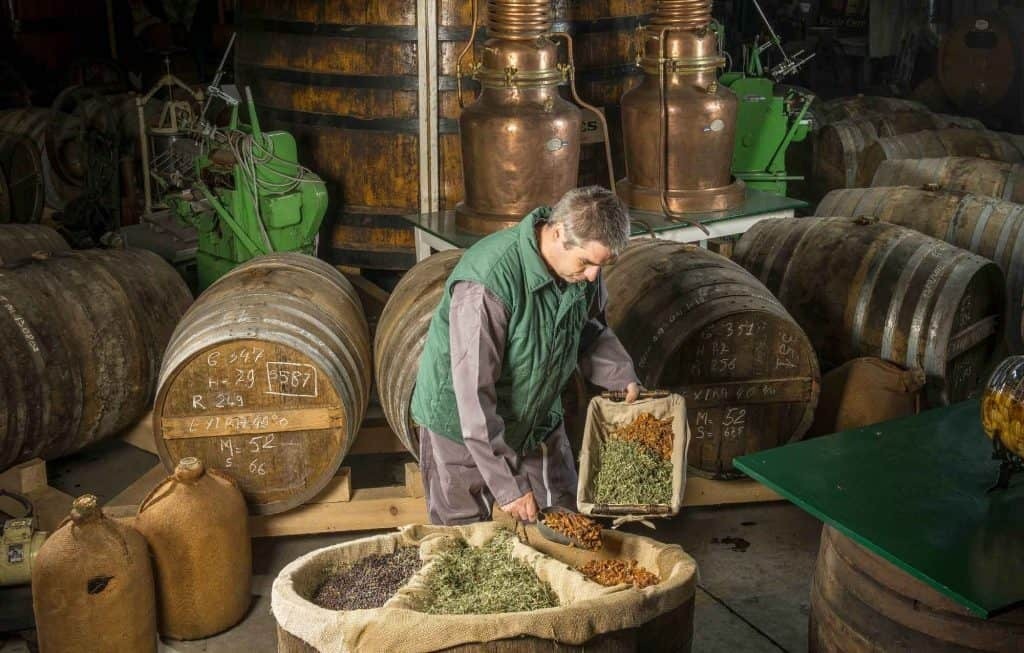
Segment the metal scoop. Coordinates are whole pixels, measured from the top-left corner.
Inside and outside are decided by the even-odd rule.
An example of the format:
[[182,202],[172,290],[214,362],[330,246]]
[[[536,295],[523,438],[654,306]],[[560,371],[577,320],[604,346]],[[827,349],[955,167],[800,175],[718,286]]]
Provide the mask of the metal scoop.
[[545,516],[555,513],[578,514],[573,511],[559,506],[552,506],[539,510],[536,526],[538,531],[545,539],[555,543],[567,546],[571,546],[583,550],[590,550],[590,548],[580,540],[553,529],[544,523]]

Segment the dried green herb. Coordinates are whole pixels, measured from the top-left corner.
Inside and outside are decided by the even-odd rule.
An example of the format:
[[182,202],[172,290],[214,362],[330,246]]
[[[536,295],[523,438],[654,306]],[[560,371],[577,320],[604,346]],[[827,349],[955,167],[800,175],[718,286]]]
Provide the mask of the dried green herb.
[[648,448],[635,442],[629,442],[610,437],[602,446],[599,467],[593,483],[595,503],[616,505],[629,504],[667,504],[671,502],[672,492],[672,463],[655,454]]
[[499,533],[487,544],[478,548],[470,546],[461,540],[439,555],[425,579],[427,594],[418,601],[417,609],[430,614],[489,614],[509,612],[520,612],[559,606],[558,598],[548,584],[537,577],[530,566],[510,555],[513,544],[510,533]]
[[327,577],[314,594],[311,600],[320,607],[335,610],[349,610],[379,608],[405,584],[422,565],[417,547],[399,547],[394,553],[368,556],[336,570]]

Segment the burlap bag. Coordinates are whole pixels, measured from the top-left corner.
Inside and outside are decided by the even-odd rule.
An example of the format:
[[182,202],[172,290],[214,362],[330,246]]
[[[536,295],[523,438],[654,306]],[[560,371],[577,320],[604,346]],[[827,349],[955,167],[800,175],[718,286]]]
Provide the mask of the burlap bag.
[[[669,517],[678,514],[682,503],[686,479],[686,456],[690,438],[690,431],[686,417],[685,399],[676,393],[663,397],[641,399],[629,404],[599,396],[593,398],[589,404],[581,451],[577,499],[578,508],[581,513],[589,515],[625,518]],[[631,422],[644,412],[652,414],[657,420],[672,417],[674,434],[672,452],[673,477],[671,503],[662,505],[612,505],[595,503],[592,485],[601,464],[601,447],[611,432]]]
[[[371,537],[321,549],[301,557],[282,570],[272,588],[272,613],[281,628],[322,653],[357,651],[400,651],[410,653],[433,651],[449,647],[526,636],[555,640],[570,645],[580,645],[603,633],[638,627],[692,599],[697,581],[695,561],[679,547],[632,535],[607,532],[605,549],[598,552],[586,552],[559,547],[541,540],[534,526],[527,527],[529,542],[561,557],[562,561],[516,542],[512,554],[532,567],[539,577],[549,583],[559,599],[559,607],[522,613],[485,615],[432,615],[410,609],[424,590],[424,578],[437,555],[459,538],[477,547],[487,542],[504,526],[489,522],[464,527],[408,526],[395,533]],[[392,553],[399,546],[418,546],[425,566],[380,609],[340,611],[324,610],[308,600],[331,571],[372,554]],[[641,590],[627,584],[606,588],[587,580],[570,566],[608,557],[635,559],[644,567],[658,574],[662,582]]]

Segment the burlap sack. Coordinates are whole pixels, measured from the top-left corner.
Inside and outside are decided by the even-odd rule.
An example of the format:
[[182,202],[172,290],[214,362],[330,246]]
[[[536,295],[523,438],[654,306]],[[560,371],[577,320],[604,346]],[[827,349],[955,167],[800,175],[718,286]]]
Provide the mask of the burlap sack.
[[822,376],[820,396],[808,437],[839,432],[916,414],[921,410],[922,392],[926,381],[924,372],[920,369],[907,369],[885,360],[871,357],[855,358]]
[[[479,546],[490,540],[503,525],[491,522],[459,527],[407,526],[396,533],[376,536],[321,549],[299,558],[282,570],[272,588],[272,613],[281,628],[321,652],[376,651],[428,652],[455,646],[526,636],[555,640],[570,645],[580,645],[601,634],[640,626],[692,599],[697,581],[695,561],[679,547],[632,535],[608,532],[604,550],[596,552],[577,551],[543,542],[532,525],[527,529],[530,541],[563,559],[559,560],[520,543],[514,544],[513,555],[531,566],[540,578],[548,582],[559,598],[559,607],[514,614],[474,615],[432,615],[410,609],[424,588],[424,577],[437,554],[458,539]],[[399,546],[418,546],[425,566],[380,609],[336,611],[319,608],[308,599],[332,570],[373,554],[391,553]],[[635,559],[646,568],[658,574],[662,582],[641,590],[629,585],[605,587],[589,581],[568,565],[610,557]]]
[[[678,394],[670,394],[666,397],[641,399],[629,404],[598,396],[593,398],[589,404],[580,458],[579,478],[577,492],[577,504],[580,512],[589,515],[616,517],[624,516],[638,518],[675,516],[679,512],[684,494],[686,477],[686,456],[690,438],[690,431],[686,417],[685,399]],[[670,504],[645,506],[596,504],[593,495],[592,483],[601,464],[600,456],[602,445],[612,431],[631,422],[642,413],[650,413],[657,419],[673,418],[674,435],[672,453],[673,479]]]

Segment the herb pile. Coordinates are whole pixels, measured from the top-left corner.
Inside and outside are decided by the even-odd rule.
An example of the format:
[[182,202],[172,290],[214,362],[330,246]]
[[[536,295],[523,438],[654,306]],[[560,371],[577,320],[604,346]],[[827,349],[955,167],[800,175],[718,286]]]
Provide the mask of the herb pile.
[[427,591],[417,602],[416,609],[431,614],[487,614],[528,611],[559,606],[558,598],[548,584],[540,579],[526,563],[512,557],[511,552],[513,544],[511,533],[498,533],[488,544],[478,548],[473,547],[460,540],[449,549],[440,553],[427,573],[425,580]]
[[379,608],[422,567],[418,547],[402,547],[390,554],[372,555],[361,559],[346,567],[337,570],[326,578],[314,594],[311,600],[320,607],[335,610],[350,610]]
[[641,567],[637,560],[595,560],[587,563],[577,569],[591,580],[605,586],[612,586],[624,583],[630,583],[639,588],[647,587],[658,583],[659,579],[656,575]]
[[568,512],[553,512],[546,513],[543,519],[544,525],[555,531],[560,533],[579,543],[584,548],[590,550],[600,549],[602,545],[601,535],[602,527],[597,522],[581,514]]
[[642,413],[630,423],[610,433],[601,450],[600,465],[593,482],[594,498],[595,503],[615,505],[633,504],[637,505],[670,504],[672,493],[672,469],[671,457],[673,437],[672,418],[658,420],[649,413]]

